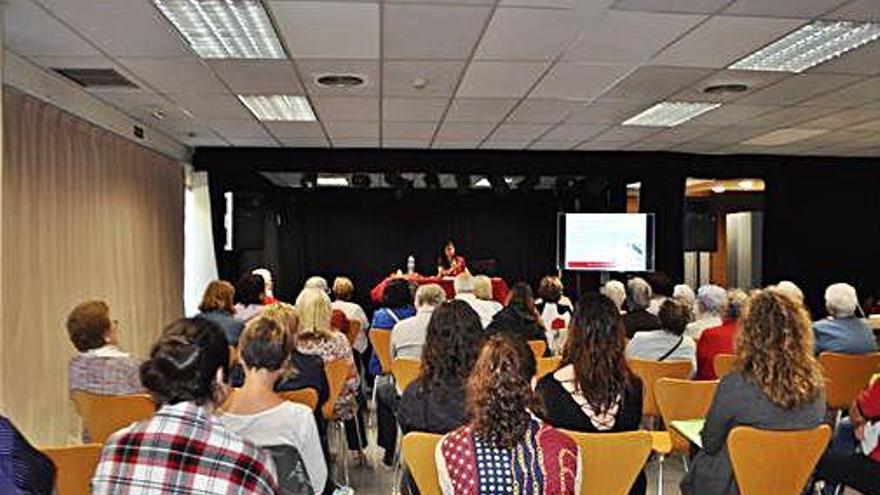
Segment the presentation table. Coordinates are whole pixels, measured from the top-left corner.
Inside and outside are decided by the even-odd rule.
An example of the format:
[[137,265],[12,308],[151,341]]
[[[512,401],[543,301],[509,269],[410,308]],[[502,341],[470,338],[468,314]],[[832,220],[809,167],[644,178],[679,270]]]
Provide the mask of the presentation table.
[[[454,284],[454,278],[450,277],[429,277],[416,274],[410,275],[392,275],[387,277],[380,282],[370,291],[370,295],[373,302],[377,304],[381,303],[383,291],[389,281],[396,278],[402,278],[408,281],[414,282],[420,285],[435,283],[441,286],[444,290],[448,299],[452,299],[455,295]],[[493,299],[503,304],[506,300],[509,288],[504,280],[497,277],[491,278]]]

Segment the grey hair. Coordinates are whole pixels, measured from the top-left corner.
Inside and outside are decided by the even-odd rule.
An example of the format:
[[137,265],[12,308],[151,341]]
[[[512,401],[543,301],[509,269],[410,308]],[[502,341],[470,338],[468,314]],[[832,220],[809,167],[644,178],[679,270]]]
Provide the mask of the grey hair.
[[416,307],[428,306],[433,307],[440,306],[446,299],[446,295],[444,290],[440,285],[431,283],[419,286],[415,295],[415,301]]
[[627,282],[627,300],[631,310],[642,310],[648,307],[653,296],[653,292],[649,284],[642,277],[634,277]]
[[329,292],[329,287],[327,281],[324,277],[318,276],[312,276],[306,280],[303,289],[317,289],[325,292]]
[[600,290],[601,294],[611,299],[616,306],[619,311],[626,300],[626,289],[622,282],[615,280],[608,280]]
[[491,278],[485,275],[477,275],[473,277],[474,285],[474,293],[478,298],[486,300],[493,300],[493,294]]
[[712,284],[700,286],[697,295],[697,302],[700,313],[704,313],[715,314],[720,316],[724,315],[727,309],[728,302],[727,293],[722,287]]
[[472,293],[474,290],[474,279],[468,272],[464,272],[455,277],[454,282],[454,287],[456,294],[465,293]]

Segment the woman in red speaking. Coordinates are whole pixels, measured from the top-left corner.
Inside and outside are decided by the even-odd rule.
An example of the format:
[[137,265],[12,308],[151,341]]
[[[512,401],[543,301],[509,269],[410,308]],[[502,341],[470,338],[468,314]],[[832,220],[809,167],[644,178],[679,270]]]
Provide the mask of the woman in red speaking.
[[455,242],[451,239],[446,241],[442,254],[438,258],[438,277],[454,277],[465,271],[467,267],[464,257],[456,255]]

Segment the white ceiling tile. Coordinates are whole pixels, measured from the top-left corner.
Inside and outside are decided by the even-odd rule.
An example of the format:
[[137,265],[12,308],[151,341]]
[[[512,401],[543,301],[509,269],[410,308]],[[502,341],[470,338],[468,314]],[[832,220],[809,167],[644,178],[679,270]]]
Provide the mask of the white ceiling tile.
[[842,87],[856,82],[860,80],[859,76],[823,74],[804,74],[795,75],[737,100],[738,103],[749,105],[774,105],[781,106],[794,104],[822,94],[837,90]]
[[831,10],[847,0],[807,0],[785,1],[779,0],[775,1],[757,0],[736,0],[722,12],[726,15],[734,15],[800,18],[811,19]]
[[319,118],[323,121],[371,122],[380,121],[379,101],[379,97],[367,97],[353,96],[351,97],[323,96],[313,98],[313,102]]
[[430,141],[437,126],[437,122],[408,122],[404,123],[398,122],[385,122],[383,125],[383,140],[421,140]]
[[654,12],[706,14],[713,13],[717,11],[729,3],[731,0],[621,0],[617,0],[611,7],[616,10]]
[[205,147],[223,147],[230,146],[230,144],[227,140],[216,135],[199,134],[192,136],[186,136],[181,138],[181,142],[187,146],[196,147],[204,146]]
[[527,98],[517,107],[508,119],[509,122],[516,123],[556,123],[562,120],[575,108],[582,105],[568,100],[556,99],[534,98]]
[[278,147],[279,145],[275,139],[270,137],[266,137],[264,138],[227,138],[232,145],[236,147],[258,147],[262,148],[267,147]]
[[855,108],[838,112],[816,119],[804,122],[800,126],[804,128],[815,129],[826,129],[835,130],[853,126],[880,118],[880,109],[862,108]]
[[228,139],[272,139],[269,135],[256,120],[204,120],[205,123],[224,137]]
[[720,148],[718,144],[712,143],[706,143],[698,141],[687,142],[667,148],[667,150],[685,153],[713,153],[718,152]]
[[328,146],[327,140],[322,136],[320,137],[303,138],[301,137],[286,137],[280,138],[282,145],[288,147],[324,147]]
[[[384,63],[384,78],[383,93],[388,96],[428,97],[451,96],[465,66],[464,62],[445,61],[441,62],[415,61],[393,61]],[[417,80],[424,81],[425,85],[420,88],[413,84]]]
[[480,146],[480,149],[514,150],[525,149],[528,145],[530,141],[511,141],[493,140],[483,142]]
[[319,123],[293,122],[265,122],[264,124],[274,136],[281,139],[294,138],[314,138],[319,137],[323,138],[324,134]]
[[431,148],[436,149],[474,149],[478,147],[480,140],[473,140],[469,141],[436,141],[432,144]]
[[579,142],[590,138],[605,130],[608,126],[604,124],[561,124],[552,129],[552,130],[542,137],[542,140],[553,141],[575,141]]
[[[424,3],[433,4],[453,5],[476,6],[485,6],[492,5],[495,0],[383,0],[389,4],[420,4]],[[374,2],[379,0],[370,0]]]
[[720,107],[700,115],[688,122],[697,125],[720,126],[736,124],[770,112],[780,107],[742,105],[736,104],[728,104]]
[[377,4],[367,3],[294,1],[272,1],[270,6],[282,35],[287,42],[288,48],[293,58],[377,59],[379,55],[379,8]]
[[614,64],[565,63],[559,63],[554,65],[533,92],[531,96],[547,98],[591,99],[600,95],[622,78],[633,69],[630,65]]
[[617,126],[609,129],[596,136],[594,139],[601,141],[612,141],[626,143],[634,142],[655,134],[662,132],[663,128],[649,127],[621,126]]
[[[633,12],[608,10],[595,17],[589,18],[578,40],[566,52],[563,60],[579,62],[641,62],[655,54],[702,20],[705,16],[695,15]],[[638,33],[638,42],[634,42],[632,33]]]
[[450,122],[498,122],[503,119],[518,101],[516,98],[454,98],[447,113],[445,121]]
[[645,146],[654,146],[661,147],[668,146],[690,141],[718,130],[718,127],[698,126],[695,125],[689,126],[683,125],[668,129],[643,139],[638,143],[645,143]]
[[706,67],[725,67],[733,62],[775,40],[804,24],[805,20],[728,16],[714,16],[655,57],[651,63],[663,65]]
[[324,122],[328,132],[335,143],[338,138],[342,139],[349,138],[359,138],[378,139],[379,135],[379,127],[378,123],[362,123],[340,122],[331,122]]
[[834,91],[803,102],[804,105],[837,108],[849,107],[868,104],[870,107],[873,102],[880,100],[880,77],[875,77],[852,85],[834,90]]
[[207,61],[218,75],[230,88],[233,93],[240,94],[276,94],[303,95],[304,91],[296,75],[290,62],[286,60],[251,60],[247,59],[225,60],[217,60]]
[[530,141],[535,139],[548,130],[552,124],[513,124],[505,123],[498,127],[490,137],[491,140],[498,141]]
[[529,149],[538,150],[569,150],[581,141],[550,141],[540,140],[532,143],[529,147]]
[[122,65],[139,78],[145,81],[162,93],[183,93],[187,94],[226,93],[226,88],[200,60],[193,58],[170,58],[166,59],[152,58],[123,58],[119,60]]
[[587,151],[612,151],[617,150],[629,143],[620,141],[588,141],[577,146],[576,150]]
[[651,105],[652,101],[632,100],[617,100],[601,98],[586,106],[575,109],[566,120],[567,123],[579,124],[610,124],[619,123]]
[[834,112],[833,109],[817,107],[786,107],[741,122],[737,125],[743,127],[769,129],[780,127],[790,127],[805,121],[817,118]]
[[392,98],[385,98],[383,102],[383,120],[387,122],[417,122],[436,121],[441,118],[449,102],[449,98]]
[[457,142],[470,141],[479,141],[485,138],[494,128],[496,124],[489,122],[478,123],[468,122],[444,122],[441,126],[436,137],[437,141]]
[[875,75],[880,74],[880,42],[874,41],[807,70],[810,73],[832,73],[862,75]]
[[172,26],[152,3],[153,2],[106,2],[87,4],[81,3],[57,2],[52,6],[53,12],[73,28],[101,47],[110,54],[118,56],[169,57],[193,56],[193,52]]
[[582,23],[578,16],[573,16],[567,9],[545,9],[499,8],[494,13],[489,25],[478,46],[475,55],[475,59],[502,60],[551,60],[561,52],[569,43]]
[[751,127],[730,126],[702,133],[693,137],[699,139],[689,139],[685,141],[693,141],[697,140],[702,143],[708,143],[721,145],[726,144],[735,144],[760,135],[766,134],[769,130],[763,127]]
[[378,137],[372,138],[371,137],[365,138],[334,138],[332,139],[334,147],[345,148],[379,148],[379,142]]
[[525,95],[547,67],[548,63],[526,62],[517,63],[509,62],[473,61],[467,69],[458,91],[457,97],[517,97]]
[[[379,89],[379,60],[346,60],[324,59],[301,59],[297,61],[297,66],[308,90],[311,95],[346,96],[378,95]],[[328,74],[353,75],[361,77],[364,81],[362,85],[354,87],[336,87],[317,84],[317,78]]]
[[[177,103],[165,97],[152,93],[148,93],[141,90],[127,92],[90,92],[95,96],[115,107],[132,117],[142,122],[152,126],[173,137],[179,137],[191,132],[199,134],[213,134],[208,128],[195,120],[192,116],[184,112]],[[162,111],[163,119],[157,120],[153,115],[153,111]]]
[[226,94],[202,94],[198,95],[190,94],[170,94],[169,97],[176,102],[184,109],[188,111],[198,119],[211,120],[253,120],[254,118],[244,105],[234,96]]
[[880,22],[880,4],[875,0],[857,0],[844,5],[825,17],[833,19],[872,22]]
[[487,7],[478,7],[431,5],[411,5],[391,4],[384,8],[384,57],[391,59],[466,59],[472,51],[487,20],[491,9]]
[[693,68],[657,66],[643,66],[634,71],[608,91],[601,96],[604,98],[626,100],[638,100],[647,102],[646,108],[657,101],[665,98],[709,75],[712,70]]
[[4,22],[5,48],[11,50],[20,55],[75,56],[100,56],[99,52],[77,35],[43,10],[28,0],[10,0],[4,7]]
[[406,149],[412,148],[417,149],[421,149],[428,148],[430,144],[430,139],[383,139],[382,147],[387,149],[391,148]]
[[[578,0],[501,0],[499,6],[510,7],[548,8],[568,9],[578,6],[579,2]],[[606,2],[609,0],[603,0]]]

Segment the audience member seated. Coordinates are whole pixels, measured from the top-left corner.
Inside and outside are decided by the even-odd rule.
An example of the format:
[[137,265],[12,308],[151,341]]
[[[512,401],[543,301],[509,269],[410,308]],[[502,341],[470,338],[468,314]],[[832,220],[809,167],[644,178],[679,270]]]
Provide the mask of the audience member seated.
[[278,482],[272,458],[251,442],[228,430],[214,415],[214,408],[225,401],[227,388],[224,381],[229,369],[229,348],[226,340],[214,325],[202,319],[179,319],[165,328],[140,370],[142,382],[161,406],[153,418],[136,423],[113,434],[104,445],[92,483],[92,495],[129,493],[273,494],[278,492]]
[[697,344],[697,374],[695,378],[699,380],[713,380],[718,378],[714,365],[714,357],[719,354],[733,354],[736,335],[738,331],[740,318],[748,299],[748,295],[740,289],[728,290],[727,297],[728,301],[726,313],[722,325],[704,330]]
[[354,286],[352,281],[346,277],[336,277],[333,282],[332,291],[335,299],[332,303],[333,310],[341,311],[349,321],[356,321],[360,323],[360,330],[353,343],[353,350],[362,355],[367,350],[368,344],[366,333],[369,328],[369,321],[362,307],[358,304],[352,301],[354,294]]
[[264,305],[268,306],[278,302],[278,300],[274,296],[274,284],[271,272],[266,268],[258,268],[251,271],[251,273],[261,276],[263,278],[265,287],[263,303]]
[[743,318],[736,345],[737,358],[734,371],[722,378],[716,392],[701,434],[703,449],[693,457],[690,468],[681,484],[681,490],[684,495],[721,495],[737,492],[726,444],[728,434],[734,427],[742,425],[771,430],[793,430],[814,428],[822,423],[825,411],[824,380],[817,360],[813,355],[813,339],[808,315],[802,305],[772,290],[764,290],[750,300]]
[[493,290],[491,278],[485,275],[473,275],[474,287],[474,294],[479,300],[486,301],[495,306],[496,311],[500,311],[503,306],[493,298]]
[[454,278],[455,299],[465,301],[480,317],[481,322],[484,328],[488,327],[496,313],[499,311],[497,304],[492,304],[488,301],[480,300],[474,293],[474,282],[473,277],[467,272],[463,272]]
[[[614,303],[605,296],[587,293],[583,296],[577,306],[563,353],[560,368],[554,372],[546,375],[537,383],[536,390],[544,406],[545,419],[556,428],[591,433],[633,431],[639,428],[642,415],[642,385],[640,379],[628,369],[624,353],[625,331],[618,311]],[[646,487],[646,480],[643,472],[637,479],[630,491],[631,495],[644,495]],[[637,337],[650,332],[639,332]],[[668,301],[664,305],[674,304]]]
[[687,325],[686,334],[698,342],[702,334],[707,329],[717,327],[723,324],[722,316],[726,313],[728,304],[727,293],[724,289],[716,285],[702,285],[698,290],[697,295],[697,311],[695,320]]
[[537,402],[530,387],[531,376],[525,372],[520,353],[509,338],[503,335],[497,335],[490,338],[483,348],[468,381],[467,392],[467,406],[470,418],[469,424],[443,436],[437,447],[436,456],[440,486],[444,495],[468,493],[512,493],[516,487],[516,493],[524,495],[574,495],[581,492],[580,456],[577,444],[568,436],[533,416],[530,410]]
[[360,452],[366,445],[366,434],[363,419],[363,412],[359,406],[360,378],[355,364],[351,347],[345,335],[332,329],[330,323],[332,313],[330,299],[326,292],[315,288],[306,288],[301,291],[297,298],[295,307],[299,318],[299,332],[296,341],[296,349],[303,354],[320,356],[325,364],[342,359],[351,366],[349,375],[333,408],[334,415],[345,422],[345,430],[349,449]]
[[[849,427],[845,428],[838,427],[832,447],[825,454],[818,464],[816,478],[827,482],[832,486],[826,487],[826,493],[832,493],[836,485],[843,485],[855,489],[864,494],[880,494],[880,380],[876,380],[869,388],[861,393],[850,409]],[[850,438],[840,438],[846,436]]]
[[777,284],[768,288],[779,292],[787,296],[799,304],[804,304],[804,295],[799,286],[792,282],[784,279]]
[[608,280],[600,289],[600,293],[610,299],[615,305],[621,314],[626,314],[626,309],[625,305],[626,301],[626,288],[623,283],[618,280]]
[[[408,281],[402,278],[396,278],[389,281],[384,288],[382,306],[374,312],[371,329],[392,330],[400,322],[416,315],[416,309],[413,305],[413,299]],[[378,357],[374,351],[370,360],[369,371],[371,375],[377,376],[381,374],[381,367]]]
[[245,370],[245,379],[243,387],[237,390],[226,404],[220,419],[226,427],[262,447],[285,445],[293,446],[295,452],[293,464],[285,466],[275,457],[282,493],[297,494],[311,492],[319,495],[323,492],[327,478],[327,467],[325,463],[321,442],[312,411],[309,407],[281,399],[275,392],[275,385],[285,372],[291,369],[290,357],[294,348],[293,338],[277,321],[264,315],[249,322],[240,339],[239,348],[240,359]]
[[265,283],[262,276],[250,273],[244,276],[239,280],[235,290],[235,298],[237,302],[235,306],[235,318],[246,322],[260,315],[265,307],[264,303],[265,295]]
[[535,301],[536,308],[541,317],[546,330],[545,335],[552,354],[559,354],[566,341],[566,330],[570,322],[573,309],[570,304],[561,303],[563,286],[559,278],[554,276],[546,276],[541,279],[537,292],[540,299]]
[[664,272],[658,271],[646,273],[646,280],[651,287],[652,291],[652,295],[648,310],[651,314],[659,315],[660,308],[667,299],[672,296],[672,283],[669,277]]
[[674,286],[672,298],[685,305],[689,312],[689,321],[693,321],[695,316],[696,306],[696,296],[692,288],[686,284],[679,284]]
[[55,466],[51,460],[32,446],[7,418],[0,416],[0,493],[11,495],[21,494],[36,495],[50,495],[54,493],[54,484],[56,472]]
[[662,325],[658,317],[647,310],[652,298],[652,290],[649,284],[643,278],[635,277],[627,281],[626,292],[627,313],[622,317],[628,338],[632,338],[636,332],[660,329]]
[[626,346],[626,357],[649,360],[664,361],[684,360],[690,362],[692,373],[696,372],[697,365],[696,356],[696,344],[693,339],[683,334],[688,323],[688,312],[684,305],[672,299],[668,299],[661,305],[659,317],[663,329],[646,331],[636,333]]
[[857,294],[855,288],[848,284],[842,283],[837,283],[829,286],[825,292],[825,303],[829,316],[825,319],[814,322],[813,327],[815,335],[815,351],[817,355],[823,352],[829,352],[849,354],[863,354],[877,351],[877,344],[872,329],[864,319],[856,317],[856,312],[859,307]]
[[324,277],[318,276],[310,276],[303,285],[303,289],[316,289],[324,292],[329,295],[330,291],[327,281]]
[[518,282],[510,290],[507,297],[507,305],[493,317],[492,323],[487,327],[488,334],[502,333],[525,342],[535,340],[546,341],[546,331],[539,313],[536,309],[530,286],[523,282]]
[[223,331],[230,346],[236,346],[240,335],[244,328],[245,323],[240,319],[234,317],[236,311],[234,303],[235,288],[227,281],[211,281],[206,289],[199,307],[200,312],[196,317],[205,319],[213,323]]
[[404,357],[408,358],[421,359],[423,347],[425,343],[427,329],[435,309],[445,302],[446,297],[445,292],[439,284],[425,284],[418,287],[415,297],[416,314],[395,324],[391,334],[391,354],[392,358]]
[[[118,321],[110,319],[108,306],[105,301],[94,300],[82,303],[75,307],[69,315],[66,324],[70,340],[79,353],[69,361],[69,392],[80,391],[106,395],[125,395],[139,393],[143,391],[139,376],[139,362],[129,354],[118,349]],[[84,430],[82,436],[84,442],[91,441],[88,432]]]

